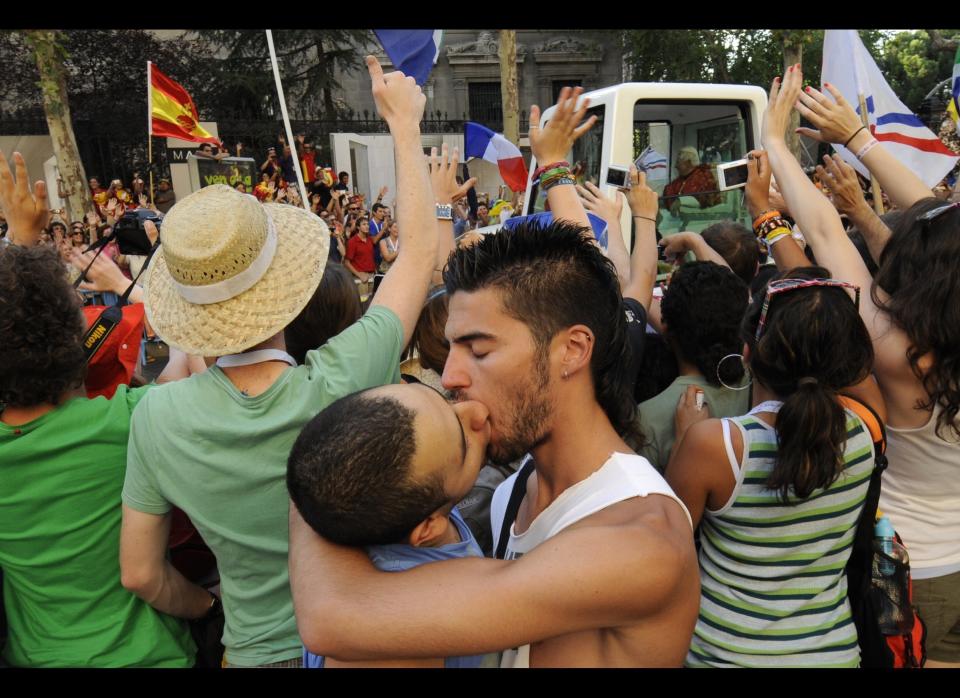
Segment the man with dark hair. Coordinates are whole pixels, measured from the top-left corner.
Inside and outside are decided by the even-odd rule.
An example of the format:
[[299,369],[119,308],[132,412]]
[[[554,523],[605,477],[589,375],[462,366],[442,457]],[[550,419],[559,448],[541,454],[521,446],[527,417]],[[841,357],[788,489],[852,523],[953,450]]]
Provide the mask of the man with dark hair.
[[[402,571],[430,561],[483,556],[472,533],[454,505],[469,491],[483,462],[485,439],[475,439],[472,424],[486,425],[486,410],[478,403],[461,403],[452,408],[438,392],[424,385],[390,385],[357,393],[334,402],[306,425],[294,445],[288,462],[287,481],[292,500],[314,531],[341,545],[363,546],[378,570]],[[377,662],[376,666],[418,666],[479,667],[483,656],[464,657]],[[344,664],[306,653],[305,665],[319,667]],[[362,661],[351,666],[371,666],[375,664]],[[375,439],[368,438],[370,430],[379,436]]]
[[374,256],[376,269],[380,268],[382,257],[380,252],[379,243],[381,239],[386,233],[385,219],[389,213],[389,208],[378,201],[372,205],[371,209],[372,215],[369,221],[371,238],[374,248]]
[[338,181],[333,187],[334,190],[337,190],[349,192],[349,181],[350,177],[349,173],[345,171],[338,172]]
[[[686,509],[646,460],[634,454],[618,434],[632,418],[631,387],[622,380],[629,354],[621,296],[613,266],[596,246],[569,176],[550,184],[547,193],[556,221],[545,228],[531,223],[491,235],[451,256],[443,276],[450,298],[445,334],[451,346],[442,383],[459,401],[478,402],[489,410],[488,429],[465,429],[466,441],[486,437],[488,457],[503,463],[529,452],[522,481],[515,474],[500,486],[491,509],[494,534],[508,530],[503,561],[473,559],[444,562],[390,575],[377,572],[363,553],[327,543],[306,525],[296,508],[291,511],[291,579],[300,633],[308,650],[345,659],[457,655],[504,650],[501,666],[679,666],[686,655],[699,607],[699,587],[691,523]],[[565,89],[550,120],[540,133],[540,109],[531,108],[531,144],[537,162],[557,163],[596,119],[584,120],[587,102],[576,105],[580,90]],[[520,501],[516,516],[503,520],[516,483]]]
[[745,284],[749,285],[759,269],[759,260],[760,252],[756,236],[753,232],[738,222],[730,220],[723,220],[708,227],[702,231],[701,235],[704,241],[725,260],[731,269]]

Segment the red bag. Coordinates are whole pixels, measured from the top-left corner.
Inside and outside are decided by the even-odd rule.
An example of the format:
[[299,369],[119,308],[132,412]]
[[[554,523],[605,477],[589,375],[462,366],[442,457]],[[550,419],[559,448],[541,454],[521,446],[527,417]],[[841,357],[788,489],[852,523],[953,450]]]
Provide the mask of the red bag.
[[[139,359],[144,326],[144,304],[122,305],[122,320],[113,330],[89,363],[85,384],[88,397],[92,399],[99,396],[112,397],[119,385],[130,383]],[[94,323],[107,306],[89,305],[82,308],[83,313],[88,327]]]

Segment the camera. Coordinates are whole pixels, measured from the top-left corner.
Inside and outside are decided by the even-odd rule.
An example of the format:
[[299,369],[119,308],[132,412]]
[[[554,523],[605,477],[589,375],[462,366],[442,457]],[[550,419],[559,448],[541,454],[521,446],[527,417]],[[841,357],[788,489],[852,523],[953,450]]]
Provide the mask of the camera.
[[632,184],[628,167],[609,165],[607,172],[606,184],[614,186],[623,189],[630,189]]
[[748,161],[744,159],[718,165],[717,170],[718,190],[723,191],[743,187],[745,187],[748,179]]
[[159,233],[163,216],[152,210],[140,208],[132,211],[126,211],[113,227],[113,234],[117,241],[120,253],[126,255],[148,255],[153,247],[146,233],[144,225],[146,221],[152,221]]

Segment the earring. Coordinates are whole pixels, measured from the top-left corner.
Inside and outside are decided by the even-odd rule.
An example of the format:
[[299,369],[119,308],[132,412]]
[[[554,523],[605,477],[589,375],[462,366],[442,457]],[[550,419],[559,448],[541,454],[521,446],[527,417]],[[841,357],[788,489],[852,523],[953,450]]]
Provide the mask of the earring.
[[562,377],[565,381],[568,377],[568,373],[567,370],[564,370],[562,373]]
[[[744,390],[750,387],[752,383],[752,376],[748,366],[745,362],[742,354],[733,353],[725,356],[718,362],[716,373],[718,382],[724,387],[730,390],[737,391]],[[742,386],[737,387],[726,384],[721,377],[721,366],[723,362],[733,357],[739,359],[743,370],[746,381]]]

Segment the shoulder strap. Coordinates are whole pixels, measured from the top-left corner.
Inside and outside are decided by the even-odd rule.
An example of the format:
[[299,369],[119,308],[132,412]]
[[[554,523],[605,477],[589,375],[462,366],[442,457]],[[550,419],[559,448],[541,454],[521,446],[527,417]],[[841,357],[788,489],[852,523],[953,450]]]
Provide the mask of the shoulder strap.
[[534,461],[530,457],[519,471],[513,486],[502,523],[497,547],[494,558],[503,559],[505,554],[510,534],[510,529],[516,518],[521,503],[526,493],[527,482],[534,469]]
[[[841,404],[858,415],[868,429],[875,444],[878,462],[879,466],[879,458],[885,454],[887,439],[884,424],[877,414],[870,406],[851,396],[840,394],[838,399]],[[886,467],[886,462],[884,457],[884,464],[882,469]]]

